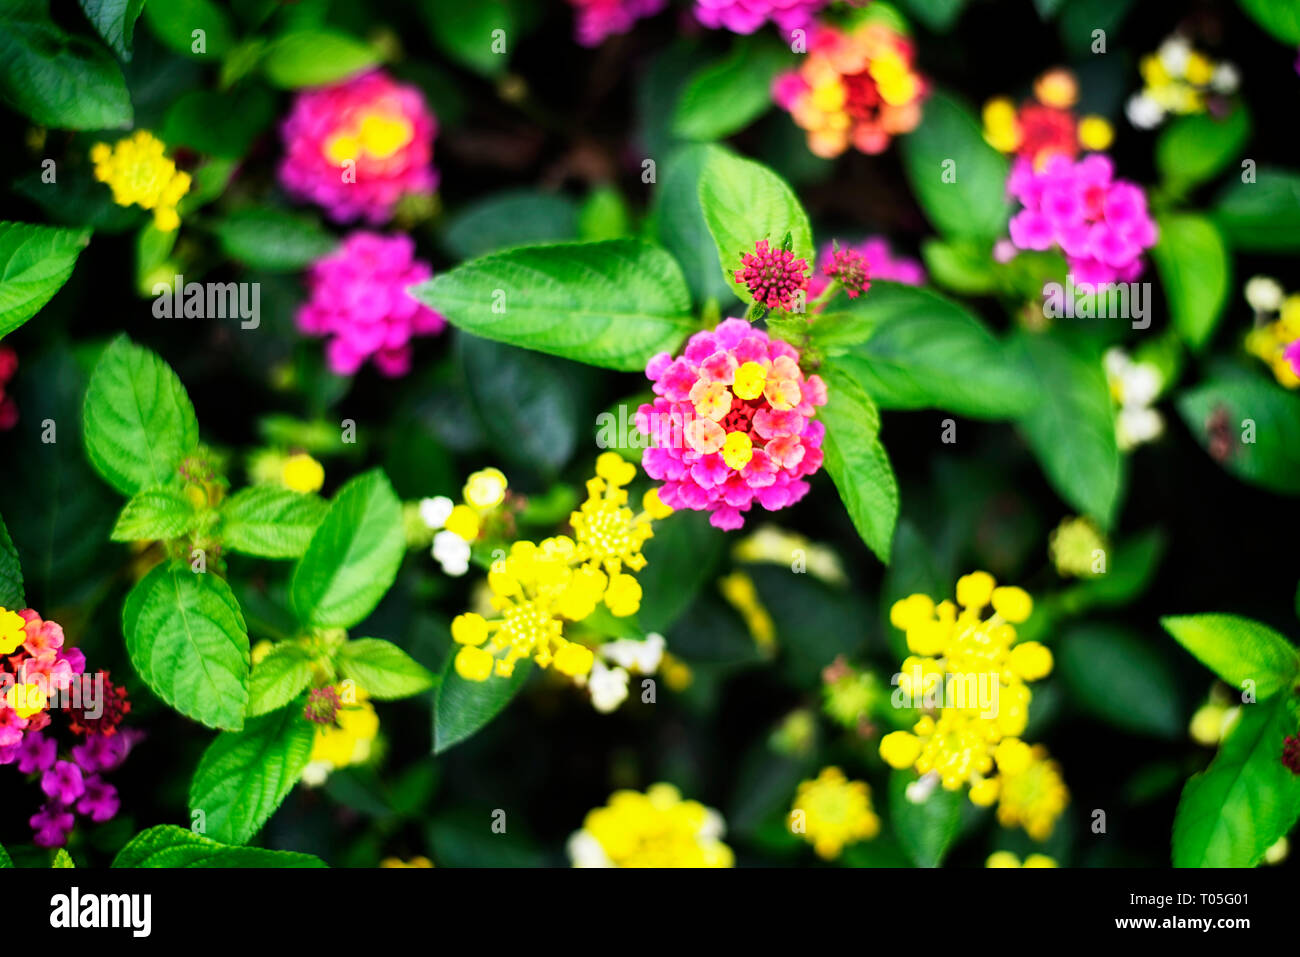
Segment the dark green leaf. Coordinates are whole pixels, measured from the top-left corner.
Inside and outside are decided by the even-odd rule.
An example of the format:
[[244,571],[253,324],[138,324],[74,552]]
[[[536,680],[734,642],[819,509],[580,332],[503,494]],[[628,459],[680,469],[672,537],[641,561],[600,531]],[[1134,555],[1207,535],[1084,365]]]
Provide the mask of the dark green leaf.
[[1148,640],[1122,627],[1093,624],[1082,624],[1073,627],[1058,640],[1059,672],[1068,690],[1083,710],[1123,730],[1170,739],[1180,736],[1184,727],[1177,679],[1166,660]]
[[0,287],[0,337],[7,335],[31,318],[55,295],[71,275],[79,255],[89,242],[92,232],[88,229],[73,229],[0,221],[0,274],[5,278]]
[[500,713],[519,691],[531,673],[531,662],[523,659],[517,663],[511,678],[502,678],[492,674],[485,682],[468,681],[460,677],[454,670],[455,649],[453,649],[441,676],[434,707],[433,753],[440,754],[478,732]]

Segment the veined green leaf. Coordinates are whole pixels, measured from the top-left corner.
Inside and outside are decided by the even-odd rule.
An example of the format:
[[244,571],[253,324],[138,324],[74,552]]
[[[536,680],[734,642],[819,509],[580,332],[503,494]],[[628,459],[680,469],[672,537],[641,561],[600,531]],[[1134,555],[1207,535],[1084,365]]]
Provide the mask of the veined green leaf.
[[136,835],[118,854],[111,865],[115,868],[317,868],[326,866],[323,861],[312,855],[294,852],[225,845],[176,825],[160,825],[148,829]]
[[1300,652],[1281,635],[1264,625],[1247,618],[1223,614],[1201,614],[1186,616],[1168,616],[1161,619],[1162,625],[1177,641],[1224,681],[1240,692],[1251,681],[1255,696],[1261,700],[1293,686],[1300,678]]
[[198,524],[199,516],[193,505],[177,490],[170,488],[150,488],[136,493],[127,503],[120,514],[111,534],[112,541],[125,542],[166,540],[191,532]]
[[342,674],[351,679],[372,697],[379,700],[390,700],[408,697],[427,691],[434,685],[434,676],[404,651],[391,642],[374,638],[361,638],[347,641],[340,648],[335,660]]
[[0,337],[7,335],[33,317],[58,291],[71,275],[79,255],[89,242],[92,232],[88,229],[66,228],[0,221],[0,310]]
[[222,532],[224,545],[233,550],[247,554],[270,558],[292,558],[304,554],[314,533],[328,511],[329,505],[318,496],[267,485],[254,485],[241,490],[226,500],[222,507]]

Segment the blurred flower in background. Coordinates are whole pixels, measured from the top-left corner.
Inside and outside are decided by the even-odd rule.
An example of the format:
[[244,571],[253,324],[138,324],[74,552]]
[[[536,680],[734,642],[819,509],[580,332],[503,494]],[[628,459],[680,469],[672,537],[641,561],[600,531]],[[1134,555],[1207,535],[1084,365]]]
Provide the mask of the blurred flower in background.
[[790,814],[790,831],[812,844],[818,856],[829,861],[838,858],[846,845],[873,838],[880,832],[880,820],[873,810],[869,785],[864,781],[849,781],[839,767],[824,767],[816,779],[800,782]]
[[610,796],[609,803],[588,813],[581,828],[568,839],[568,854],[574,867],[730,867],[734,865],[733,852],[721,839],[726,831],[723,819],[718,812],[692,800],[684,800],[676,787],[663,783],[653,785],[644,793],[621,789]]
[[383,72],[375,69],[338,84],[300,91],[281,129],[285,152],[279,166],[279,181],[293,197],[318,204],[337,223],[362,219],[374,226],[389,221],[400,199],[409,194],[431,194],[438,186],[438,175],[432,164],[433,142],[438,126],[418,88],[396,82]]
[[406,235],[388,236],[358,230],[344,239],[338,249],[313,263],[307,273],[308,299],[296,312],[297,327],[307,335],[327,337],[326,358],[333,373],[346,376],[354,374],[370,359],[383,376],[402,377],[410,370],[412,337],[439,334],[446,325],[444,318],[408,294],[407,288],[432,276],[430,265],[415,258],[414,242]]
[[593,47],[598,45],[611,35],[627,33],[631,30],[637,20],[657,14],[666,7],[667,0],[567,0],[575,9],[575,25],[574,29],[576,41],[583,46]]
[[1142,129],[1152,129],[1163,123],[1168,115],[1184,115],[1208,112],[1220,115],[1227,110],[1227,98],[1237,90],[1240,80],[1236,66],[1227,62],[1217,63],[1205,54],[1195,49],[1186,37],[1175,35],[1165,40],[1156,52],[1143,57],[1139,65],[1144,87],[1130,98],[1126,106],[1126,113],[1133,126]]
[[1163,416],[1153,406],[1163,387],[1163,375],[1153,363],[1135,361],[1119,347],[1112,347],[1103,355],[1103,365],[1112,397],[1118,406],[1116,422],[1116,439],[1121,451],[1129,451],[1141,444],[1153,441],[1163,435],[1164,425]]
[[1276,280],[1266,276],[1256,276],[1247,282],[1244,291],[1245,298],[1254,312],[1254,327],[1246,336],[1245,347],[1248,352],[1268,365],[1278,383],[1289,389],[1300,388],[1300,293],[1285,294],[1283,288]]
[[807,52],[798,68],[775,78],[772,97],[808,135],[809,150],[820,157],[834,158],[851,147],[868,154],[882,153],[895,135],[912,131],[921,120],[921,106],[929,86],[913,67],[914,50],[911,41],[880,23],[865,23],[849,30],[823,25],[811,30]]
[[[866,267],[872,279],[892,281],[915,286],[924,285],[927,279],[926,271],[919,260],[899,255],[895,257],[886,238],[879,236],[870,236],[857,243],[840,243],[841,251],[850,250],[862,255],[866,261]],[[809,282],[808,295],[814,300],[823,293],[830,281],[825,268],[832,260],[835,252],[832,244],[824,244],[818,252],[817,263],[820,268],[816,269]]]
[[1039,170],[1051,156],[1062,155],[1073,160],[1080,151],[1104,151],[1113,141],[1113,130],[1107,120],[1097,115],[1075,116],[1073,110],[1078,98],[1078,86],[1074,75],[1068,70],[1057,68],[1041,74],[1033,83],[1034,97],[1018,106],[1007,96],[990,99],[983,108],[984,138],[1002,153],[1014,154],[1029,161]]

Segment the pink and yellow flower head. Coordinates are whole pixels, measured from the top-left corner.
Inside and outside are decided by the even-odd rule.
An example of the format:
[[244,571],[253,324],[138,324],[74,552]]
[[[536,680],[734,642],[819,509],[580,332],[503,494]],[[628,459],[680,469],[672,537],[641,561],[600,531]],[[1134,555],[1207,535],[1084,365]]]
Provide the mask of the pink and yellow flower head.
[[1113,163],[1105,154],[1090,154],[1075,162],[1062,155],[1054,155],[1037,171],[1029,160],[1021,158],[1014,161],[1007,183],[1007,192],[1020,201],[1024,208],[1010,219],[1009,232],[1014,247],[1023,250],[1046,250],[1057,246],[1064,254],[1075,283],[1100,284],[1135,280],[1144,269],[1143,252],[1157,243],[1157,226],[1149,213],[1145,193],[1136,183],[1115,179]]
[[318,204],[336,222],[363,220],[373,225],[389,221],[399,200],[407,194],[430,194],[439,182],[431,160],[437,123],[418,88],[396,82],[383,72],[374,69],[339,84],[300,92],[281,130],[286,151],[278,169],[281,184],[294,197]]
[[568,0],[575,9],[575,38],[580,45],[591,47],[597,46],[609,36],[629,32],[637,20],[659,13],[667,5],[667,0]]
[[927,93],[927,82],[914,70],[912,42],[879,23],[867,23],[847,32],[831,26],[817,26],[809,36],[808,50],[798,70],[777,76],[773,88],[774,99],[808,135],[809,148],[815,155],[831,158],[841,154],[851,147],[868,154],[882,153],[895,135],[912,131],[921,121],[921,105]]
[[50,724],[49,709],[52,697],[58,692],[68,689],[75,677],[85,672],[85,657],[79,649],[65,646],[64,631],[58,623],[44,620],[32,609],[17,611],[0,608],[0,752],[19,745],[25,733],[40,731]]
[[738,34],[752,34],[768,22],[775,24],[785,35],[796,29],[806,29],[812,24],[815,14],[828,5],[829,0],[696,0],[694,15],[700,23],[712,29],[725,29]]
[[1288,389],[1300,388],[1300,293],[1285,294],[1281,286],[1274,280],[1264,277],[1256,277],[1246,284],[1246,296],[1255,312],[1255,324],[1244,340],[1248,352],[1268,365],[1278,383]]
[[367,359],[372,360],[382,375],[396,378],[409,372],[412,337],[439,333],[446,325],[443,317],[414,299],[407,288],[432,276],[430,265],[415,258],[413,240],[403,235],[389,237],[360,230],[349,235],[334,252],[314,262],[307,274],[309,298],[296,312],[297,327],[305,334],[328,337],[326,356],[331,370],[340,375],[353,375]]
[[1034,83],[1034,98],[1016,107],[1010,98],[1000,97],[987,101],[983,113],[985,139],[1000,152],[1016,155],[1030,161],[1038,170],[1053,156],[1061,155],[1073,160],[1081,150],[1102,151],[1110,147],[1114,131],[1104,118],[1094,115],[1076,118],[1073,110],[1078,98],[1077,83],[1072,73],[1060,68],[1046,71]]
[[146,130],[138,130],[130,136],[120,140],[112,147],[105,143],[95,144],[90,153],[96,179],[107,184],[112,191],[114,202],[121,206],[138,205],[153,212],[155,228],[163,232],[173,232],[180,224],[177,205],[190,189],[192,179],[188,173],[178,170],[174,161],[165,155],[165,145]]
[[821,468],[824,426],[813,418],[817,407],[826,404],[826,386],[818,375],[805,376],[798,366],[798,352],[786,342],[774,340],[742,319],[729,318],[714,330],[693,335],[677,359],[664,352],[652,358],[645,369],[657,398],[638,409],[637,428],[652,439],[642,458],[647,475],[664,482],[658,496],[672,508],[710,511],[710,523],[722,529],[738,529],[755,501],[770,511],[796,503],[810,490],[805,478]]

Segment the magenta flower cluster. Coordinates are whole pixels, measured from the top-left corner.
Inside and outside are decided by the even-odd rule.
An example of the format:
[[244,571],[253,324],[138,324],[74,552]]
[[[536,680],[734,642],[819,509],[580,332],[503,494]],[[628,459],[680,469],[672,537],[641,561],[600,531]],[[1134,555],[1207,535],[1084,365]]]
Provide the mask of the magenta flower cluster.
[[740,319],[733,318],[690,338],[680,358],[662,352],[651,359],[645,369],[657,398],[637,409],[636,426],[652,442],[643,455],[643,466],[649,477],[663,481],[659,498],[674,509],[709,510],[711,524],[722,529],[738,529],[755,501],[770,511],[794,504],[810,491],[805,478],[821,468],[824,425],[812,417],[827,398],[825,383],[816,374],[805,377],[798,366],[798,351]]
[[331,370],[340,375],[353,375],[370,358],[380,373],[391,378],[405,375],[410,369],[412,337],[439,333],[445,326],[445,318],[412,298],[407,289],[433,275],[430,266],[414,257],[414,242],[404,234],[391,237],[359,230],[347,236],[336,251],[313,263],[306,275],[310,298],[297,311],[297,325],[304,334],[328,337],[325,354]]
[[714,29],[726,29],[739,34],[751,34],[768,22],[774,23],[778,28],[786,33],[796,29],[806,29],[812,24],[815,14],[828,4],[829,0],[696,0],[695,15],[698,21],[705,26]]
[[16,764],[19,773],[37,776],[46,800],[29,820],[37,847],[63,847],[75,822],[74,811],[96,823],[108,821],[117,814],[120,804],[117,789],[102,776],[119,767],[142,735],[133,728],[110,734],[88,734],[83,741],[71,748],[70,759],[59,759],[56,739],[39,732],[28,733],[8,761]]
[[1143,189],[1130,181],[1115,180],[1113,162],[1104,154],[1090,154],[1077,161],[1058,155],[1053,157],[1038,171],[1028,159],[1016,159],[1007,182],[1007,191],[1025,207],[1011,218],[1009,225],[1010,240],[1018,249],[1044,251],[1058,246],[1066,256],[1070,272],[1076,282],[1094,284],[1134,281],[1144,269],[1143,252],[1157,243],[1157,227],[1149,213]]
[[796,296],[808,287],[807,264],[804,259],[796,259],[790,250],[771,248],[767,239],[756,243],[755,253],[742,254],[741,268],[734,272],[735,281],[746,286],[755,302],[772,309],[792,309],[796,304]]
[[666,6],[668,0],[568,0],[575,8],[575,38],[580,45],[591,47],[597,46],[609,36],[629,32],[637,20],[657,14]]
[[285,151],[279,167],[280,182],[293,197],[318,204],[336,223],[363,220],[373,225],[389,221],[399,200],[407,194],[431,194],[437,187],[438,177],[431,162],[437,123],[418,88],[398,83],[377,69],[335,85],[301,91],[281,129]]

